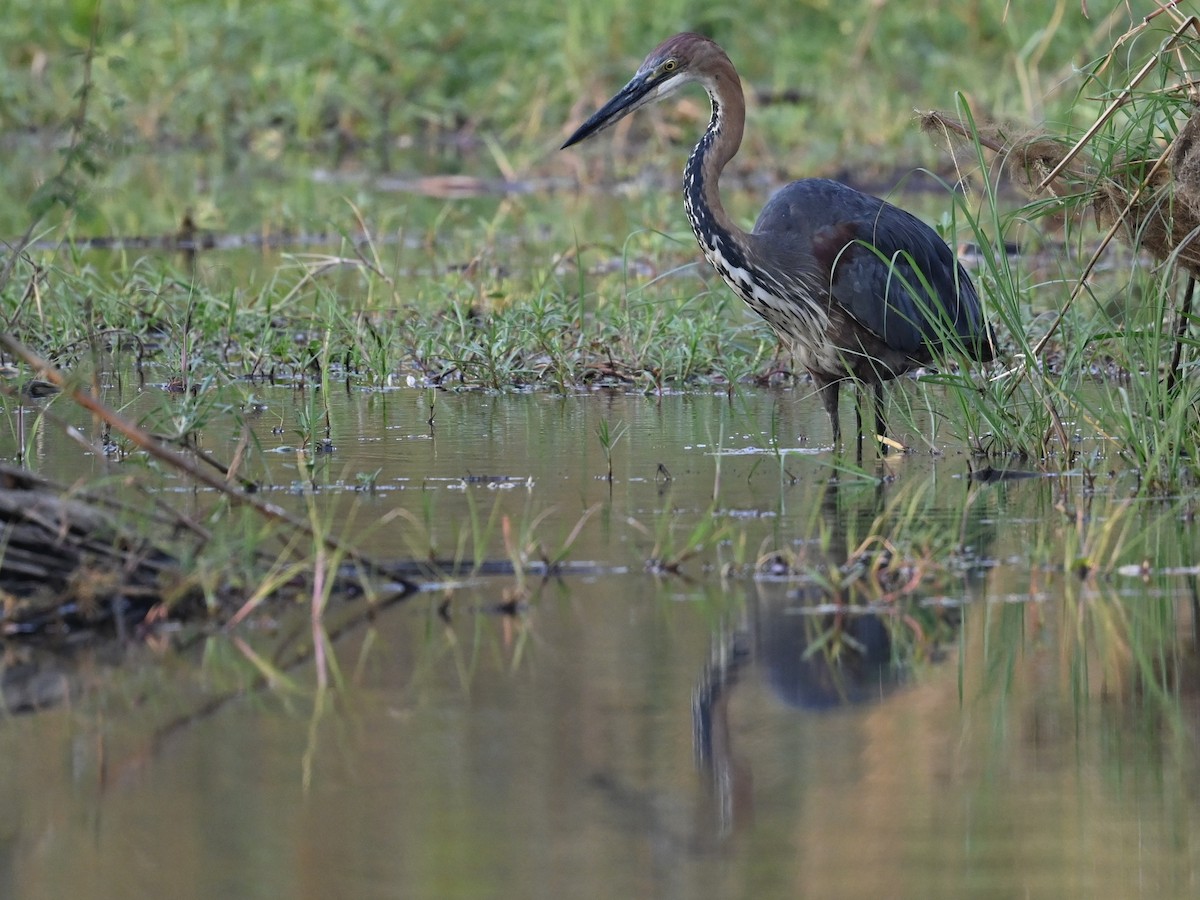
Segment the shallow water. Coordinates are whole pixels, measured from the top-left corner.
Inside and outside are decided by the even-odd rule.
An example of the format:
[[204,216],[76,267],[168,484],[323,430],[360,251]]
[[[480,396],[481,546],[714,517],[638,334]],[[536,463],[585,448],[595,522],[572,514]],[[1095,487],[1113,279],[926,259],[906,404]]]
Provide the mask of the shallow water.
[[[935,450],[869,461],[861,475],[828,452],[828,424],[807,387],[655,397],[600,391],[572,396],[436,392],[431,428],[426,390],[338,391],[330,399],[332,451],[316,456],[317,499],[377,558],[506,556],[501,520],[554,553],[590,509],[568,559],[598,563],[594,573],[531,583],[520,615],[493,613],[515,578],[468,579],[440,617],[441,590],[389,608],[335,642],[339,678],[321,694],[310,666],[289,671],[291,683],[237,695],[254,671],[248,653],[269,654],[277,637],[248,629],[173,648],[152,642],[78,649],[65,704],[1,720],[0,894],[7,897],[312,897],[1185,896],[1195,893],[1200,835],[1195,739],[1200,721],[1191,633],[1195,577],[1159,574],[1159,567],[1194,565],[1195,530],[1168,504],[1124,505],[1133,477],[1119,472],[1085,488],[1082,477],[971,483],[967,456],[918,411],[943,408],[936,388],[906,383],[900,392]],[[915,590],[873,594],[877,616],[827,614],[835,599],[819,582],[873,533],[940,559]],[[255,388],[265,408],[251,420],[262,449],[248,463],[272,500],[302,510],[294,422],[312,395],[292,388]],[[1133,523],[1128,560],[1153,554],[1146,575],[1080,579],[1062,570],[1106,533]],[[669,577],[646,573],[646,561],[680,550],[696,525],[710,519],[728,530]],[[79,475],[78,456],[48,430],[32,464],[54,478]],[[746,569],[764,550],[791,551],[805,568],[793,578],[750,577]],[[204,431],[204,448],[227,459],[238,434],[215,423]],[[604,420],[615,434],[612,484],[597,431]],[[110,399],[131,411],[160,400],[154,389]],[[5,669],[45,663],[10,645]],[[360,474],[375,473],[373,491],[354,491]],[[918,434],[901,423],[896,433],[919,448]]]
[[[564,557],[583,569],[561,578],[456,575],[368,620],[336,606],[327,621],[358,623],[336,638],[331,686],[321,692],[314,665],[270,668],[307,624],[307,609],[277,610],[232,632],[43,647],[7,640],[0,673],[8,714],[0,717],[0,898],[440,897],[1193,897],[1200,868],[1200,702],[1195,643],[1197,527],[1185,503],[1129,499],[1138,479],[1084,432],[1076,474],[978,482],[938,388],[907,382],[892,391],[891,427],[914,452],[856,466],[831,454],[829,425],[809,386],[648,396],[604,389],[568,395],[339,388],[329,392],[327,448],[298,455],[306,416],[325,407],[311,388],[233,384],[219,398],[241,408],[253,436],[244,469],[269,501],[306,516],[306,490],[331,531],[380,560]],[[435,278],[474,257],[482,221],[499,265],[556,258],[588,235],[602,255],[634,268],[638,229],[686,230],[677,199],[555,195],[457,200],[364,176],[208,171],[188,154],[119,167],[104,232],[175,236],[188,209],[203,233],[264,236],[356,233],[355,203],[380,242],[395,241],[397,271]],[[201,517],[217,501],[212,492],[149,475],[139,459],[83,452],[55,428],[34,426],[47,405],[95,442],[97,426],[60,399],[4,406],[0,458],[11,463],[24,442],[32,469],[68,484],[128,473],[150,482],[170,504]],[[162,392],[173,372],[150,363],[145,387],[128,374],[107,384],[105,400],[133,419],[160,408],[183,414],[189,401]],[[200,254],[197,274],[238,291],[280,268],[275,250]],[[235,456],[241,425],[220,415],[200,431],[201,448],[224,461]],[[733,212],[751,218],[767,188],[728,193]],[[870,569],[891,554],[905,563],[878,583]],[[19,197],[37,180],[8,168]],[[95,264],[129,269],[119,252]]]

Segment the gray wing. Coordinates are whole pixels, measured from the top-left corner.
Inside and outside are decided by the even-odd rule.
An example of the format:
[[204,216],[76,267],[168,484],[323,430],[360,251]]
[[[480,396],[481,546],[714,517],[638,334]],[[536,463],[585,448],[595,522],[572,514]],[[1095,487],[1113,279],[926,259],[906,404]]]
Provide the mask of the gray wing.
[[953,333],[977,359],[990,358],[991,342],[974,285],[945,242],[930,227],[902,209],[833,181],[809,179],[792,183],[777,193],[762,211],[754,229],[766,253],[783,264],[803,270],[827,292],[830,298],[892,349],[915,354],[923,347],[938,348]]

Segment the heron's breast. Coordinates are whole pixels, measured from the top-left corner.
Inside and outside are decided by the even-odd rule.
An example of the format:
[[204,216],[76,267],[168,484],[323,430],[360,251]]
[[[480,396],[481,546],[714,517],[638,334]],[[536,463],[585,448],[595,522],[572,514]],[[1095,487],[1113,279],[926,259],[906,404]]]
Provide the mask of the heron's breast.
[[815,364],[832,350],[826,336],[830,321],[824,303],[799,280],[784,283],[769,274],[753,270],[742,255],[724,252],[721,244],[700,239],[699,243],[707,260],[740,298],[784,339],[793,345],[794,351],[807,367],[809,358]]

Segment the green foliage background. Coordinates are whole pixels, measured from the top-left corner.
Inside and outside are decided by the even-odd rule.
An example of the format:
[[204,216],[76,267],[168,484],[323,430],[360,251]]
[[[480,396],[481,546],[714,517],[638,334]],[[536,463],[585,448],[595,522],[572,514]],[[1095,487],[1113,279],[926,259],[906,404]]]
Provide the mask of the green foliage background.
[[62,128],[80,84],[80,61],[98,20],[93,117],[116,140],[131,146],[201,145],[222,148],[251,143],[268,131],[292,146],[323,147],[338,141],[371,148],[383,140],[416,140],[454,134],[492,137],[511,149],[541,157],[566,128],[571,115],[610,94],[654,43],[679,30],[700,30],[723,42],[751,87],[762,92],[798,91],[803,117],[786,107],[767,107],[754,118],[763,146],[783,146],[811,157],[816,167],[869,160],[883,148],[912,150],[924,146],[912,133],[912,108],[952,107],[954,92],[965,91],[980,108],[1001,116],[1040,117],[1043,97],[1053,98],[1065,75],[1097,56],[1152,3],[1121,5],[1111,17],[1092,4],[1089,18],[1077,2],[890,2],[811,0],[800,3],[606,2],[564,6],[554,0],[524,2],[351,0],[277,3],[195,0],[76,0],[67,9],[31,0],[10,0],[0,23],[0,130],[7,134]]

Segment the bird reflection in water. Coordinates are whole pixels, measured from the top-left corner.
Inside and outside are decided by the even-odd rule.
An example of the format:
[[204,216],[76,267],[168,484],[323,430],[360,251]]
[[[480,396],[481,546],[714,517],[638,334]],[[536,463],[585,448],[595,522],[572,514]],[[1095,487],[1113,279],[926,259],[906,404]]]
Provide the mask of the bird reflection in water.
[[[880,602],[880,592],[867,586],[875,573],[855,578],[846,538],[849,519],[872,524],[883,507],[882,485],[858,507],[841,501],[833,484],[826,489],[821,512],[832,535],[821,559],[809,559],[809,565],[834,576],[805,579],[803,572],[792,573],[804,583],[798,588],[767,580],[755,585],[736,627],[720,629],[714,636],[711,654],[694,688],[692,701],[695,759],[706,781],[720,837],[751,821],[753,814],[753,789],[750,759],[736,751],[729,707],[749,681],[760,681],[781,705],[800,714],[822,715],[857,705],[883,702],[903,685],[913,659],[938,660],[941,644],[959,625],[958,609],[922,606],[912,593],[897,601]],[[973,513],[968,515],[963,536],[985,538]],[[842,584],[830,586],[840,575]]]
[[759,672],[774,697],[794,710],[823,711],[882,700],[902,683],[903,669],[894,662],[891,630],[895,623],[877,614],[853,611],[814,615],[806,612],[806,606],[824,604],[828,599],[820,589],[805,589],[788,602],[764,602],[757,605],[751,630],[738,630],[715,641],[712,655],[693,693],[694,746],[698,768],[709,778],[718,805],[722,831],[728,831],[734,822],[749,818],[752,800],[749,766],[735,755],[728,707],[742,678]]

